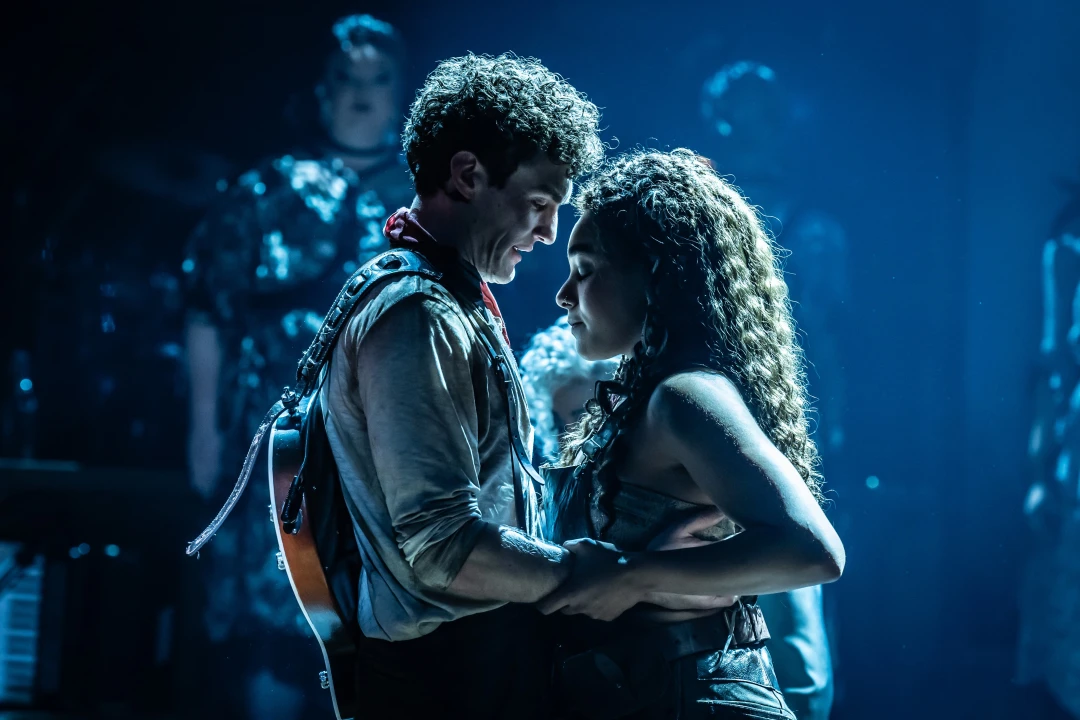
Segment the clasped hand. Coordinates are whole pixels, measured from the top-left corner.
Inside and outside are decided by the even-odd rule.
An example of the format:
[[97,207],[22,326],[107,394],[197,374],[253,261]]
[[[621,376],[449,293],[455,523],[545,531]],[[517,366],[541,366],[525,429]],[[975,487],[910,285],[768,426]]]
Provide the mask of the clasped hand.
[[[564,583],[537,604],[538,609],[545,615],[560,612],[567,614],[583,614],[594,619],[606,621],[614,620],[630,608],[642,602],[648,602],[672,610],[709,610],[727,607],[735,603],[736,596],[713,596],[683,595],[652,587],[643,578],[639,570],[638,555],[622,552],[612,544],[591,539],[578,539],[565,542],[563,546],[575,556],[572,573]],[[681,521],[658,535],[648,547],[648,551],[664,551],[706,545],[710,542],[695,538],[694,533],[716,524],[723,517],[718,510],[709,509]]]
[[564,547],[576,556],[570,578],[537,604],[539,610],[546,615],[559,611],[568,614],[584,614],[594,619],[608,621],[613,620],[631,607],[642,601],[646,594],[646,588],[639,584],[628,570],[628,560],[625,554],[609,543],[588,539],[581,539],[564,542]]

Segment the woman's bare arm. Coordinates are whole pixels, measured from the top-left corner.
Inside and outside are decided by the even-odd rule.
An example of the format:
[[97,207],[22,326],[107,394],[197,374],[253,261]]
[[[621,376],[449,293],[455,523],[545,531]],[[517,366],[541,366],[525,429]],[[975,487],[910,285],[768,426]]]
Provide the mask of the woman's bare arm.
[[646,415],[650,437],[657,437],[659,449],[678,462],[718,508],[744,530],[733,538],[719,543],[664,552],[648,552],[627,557],[631,572],[648,590],[693,595],[755,595],[782,591],[836,580],[843,571],[845,555],[842,543],[798,472],[760,428],[735,386],[723,376],[705,372],[679,374],[665,381],[652,396]]
[[579,557],[570,580],[538,604],[542,612],[583,613],[599,619],[612,619],[636,603],[659,596],[690,596],[723,597],[767,594],[834,581],[841,575],[846,560],[842,543],[796,469],[762,431],[734,385],[722,376],[705,372],[679,374],[664,381],[651,397],[644,421],[655,450],[686,470],[694,482],[722,513],[744,530],[728,540],[701,546],[626,554],[594,541],[573,541],[565,546]]

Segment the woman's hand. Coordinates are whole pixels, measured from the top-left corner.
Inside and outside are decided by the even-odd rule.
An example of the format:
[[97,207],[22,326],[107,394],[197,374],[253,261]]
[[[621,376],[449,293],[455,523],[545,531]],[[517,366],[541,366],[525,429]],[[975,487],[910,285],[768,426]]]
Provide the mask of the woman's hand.
[[637,582],[630,569],[627,555],[610,544],[590,539],[582,539],[565,542],[564,547],[576,556],[572,573],[568,580],[536,605],[545,616],[560,611],[566,614],[583,614],[594,619],[606,621],[614,620],[627,610],[645,599],[647,590]]
[[699,539],[695,534],[714,527],[726,517],[718,508],[710,506],[673,523],[657,534],[647,546],[647,550],[651,551],[655,550],[660,551],[678,549],[688,547],[696,547],[710,544],[714,541]]
[[[708,507],[681,520],[664,529],[648,544],[647,551],[666,551],[711,544],[715,541],[704,540],[694,536],[699,533],[715,526],[723,520],[725,516],[720,510],[714,507]],[[682,595],[654,590],[644,595],[644,601],[669,610],[683,611],[690,610],[711,610],[729,607],[736,602],[738,596],[696,595]]]

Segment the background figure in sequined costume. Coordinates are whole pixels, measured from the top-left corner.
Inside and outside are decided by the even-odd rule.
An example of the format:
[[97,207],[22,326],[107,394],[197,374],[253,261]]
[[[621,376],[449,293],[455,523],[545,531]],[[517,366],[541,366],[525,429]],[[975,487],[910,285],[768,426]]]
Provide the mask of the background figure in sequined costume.
[[[187,352],[191,391],[191,428],[188,451],[191,480],[198,493],[216,500],[230,487],[262,414],[294,378],[296,362],[313,337],[338,289],[359,265],[386,249],[381,222],[389,213],[412,202],[413,192],[407,169],[397,153],[404,99],[404,45],[395,28],[365,14],[341,18],[332,28],[321,76],[306,104],[309,130],[289,153],[271,158],[230,182],[219,182],[220,200],[192,234],[183,266],[188,293]],[[241,506],[207,551],[208,585],[206,629],[228,671],[212,673],[229,684],[230,711],[260,718],[293,718],[308,714],[324,717],[330,705],[317,680],[322,660],[294,599],[285,573],[278,569],[265,482],[253,482]]]
[[1020,592],[1020,631],[1017,676],[1020,683],[1036,686],[1046,704],[1038,717],[1053,718],[1080,717],[1080,265],[1080,181],[1072,186],[1073,197],[1054,223],[1050,239],[1043,245],[1043,318],[1039,365],[1035,387],[1035,415],[1028,448],[1034,471],[1024,508],[1033,536],[1033,547]]
[[[847,274],[847,237],[841,224],[829,214],[802,200],[792,177],[791,159],[800,155],[792,149],[794,135],[802,115],[807,112],[782,85],[773,69],[759,62],[740,61],[722,67],[703,83],[700,109],[716,143],[712,158],[721,175],[734,175],[734,184],[758,206],[765,227],[791,252],[783,267],[808,366],[807,377],[815,405],[815,438],[822,457],[824,474],[828,480],[841,462],[844,445],[845,382],[837,328],[842,327],[845,302],[849,294]],[[784,697],[800,719],[827,720],[833,700],[833,671],[820,585],[758,598],[773,634],[769,647]]]

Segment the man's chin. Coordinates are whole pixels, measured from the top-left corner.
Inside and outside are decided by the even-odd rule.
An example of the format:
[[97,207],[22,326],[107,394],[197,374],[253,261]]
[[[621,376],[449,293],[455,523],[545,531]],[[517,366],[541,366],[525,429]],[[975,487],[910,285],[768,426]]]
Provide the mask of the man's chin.
[[483,279],[490,284],[508,284],[516,277],[516,267],[512,265],[508,268],[499,268],[496,272],[483,273]]

